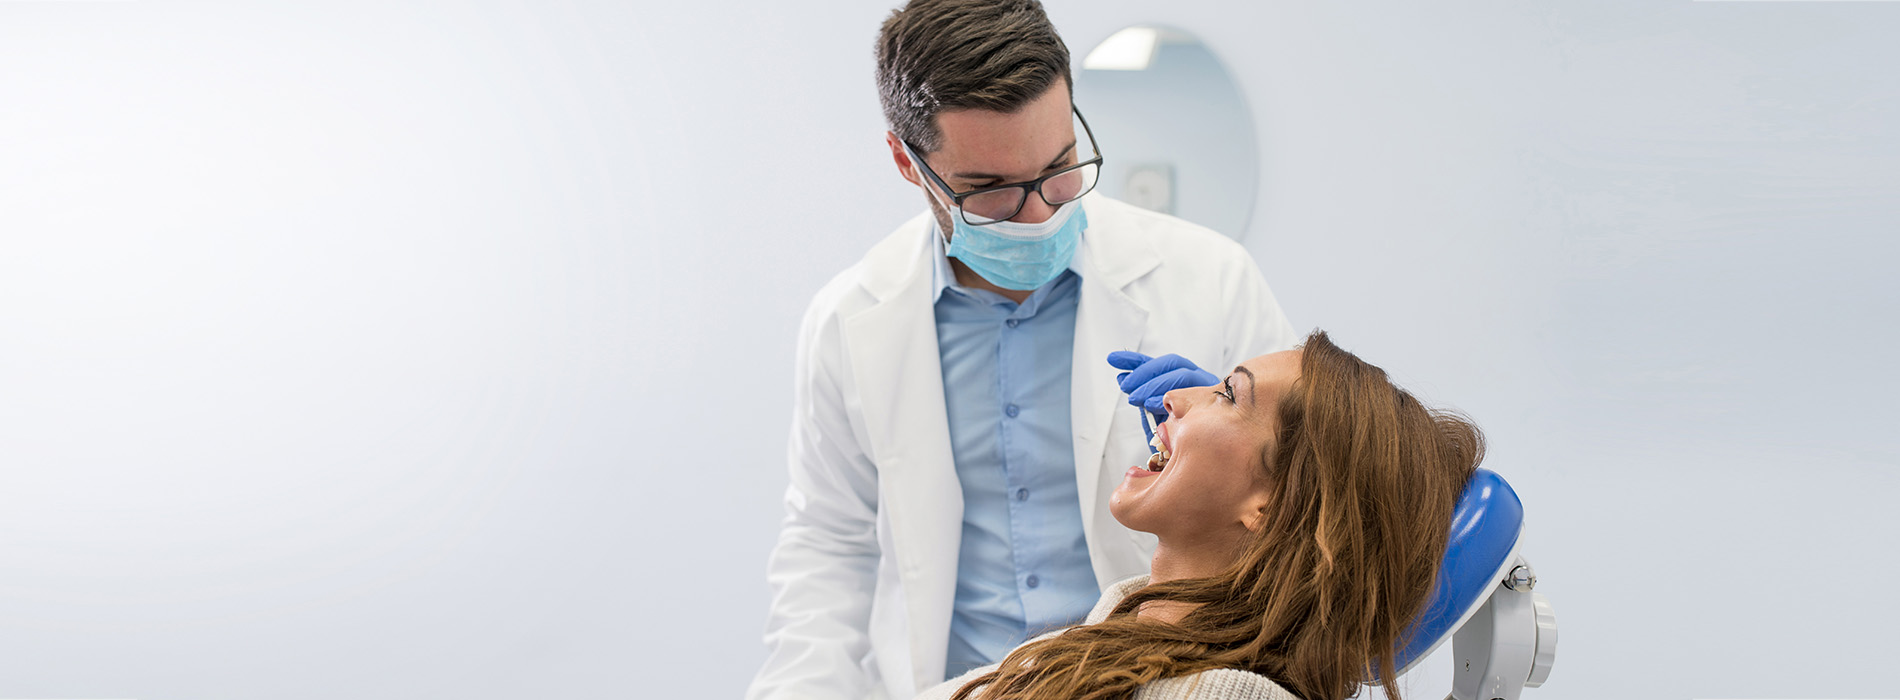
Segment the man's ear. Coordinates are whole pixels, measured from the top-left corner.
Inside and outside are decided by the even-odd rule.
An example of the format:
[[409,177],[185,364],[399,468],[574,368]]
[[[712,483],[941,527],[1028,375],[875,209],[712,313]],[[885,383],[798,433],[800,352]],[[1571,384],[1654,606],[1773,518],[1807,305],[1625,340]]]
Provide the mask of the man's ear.
[[922,187],[922,183],[917,169],[913,163],[900,139],[892,132],[886,131],[886,140],[891,152],[893,160],[900,173],[904,179],[914,185]]

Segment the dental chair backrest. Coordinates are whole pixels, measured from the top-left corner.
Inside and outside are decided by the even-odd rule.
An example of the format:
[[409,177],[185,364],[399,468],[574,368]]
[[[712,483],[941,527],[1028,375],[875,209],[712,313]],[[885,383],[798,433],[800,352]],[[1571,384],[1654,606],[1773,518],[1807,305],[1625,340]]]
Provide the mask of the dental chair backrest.
[[1532,592],[1536,575],[1518,549],[1524,526],[1523,506],[1514,490],[1495,472],[1479,468],[1468,482],[1455,509],[1447,547],[1432,597],[1401,639],[1403,645],[1395,659],[1402,675],[1448,640],[1454,640],[1454,687],[1451,697],[1460,700],[1517,699],[1522,688],[1541,686],[1555,660],[1556,632],[1554,614],[1544,596]]

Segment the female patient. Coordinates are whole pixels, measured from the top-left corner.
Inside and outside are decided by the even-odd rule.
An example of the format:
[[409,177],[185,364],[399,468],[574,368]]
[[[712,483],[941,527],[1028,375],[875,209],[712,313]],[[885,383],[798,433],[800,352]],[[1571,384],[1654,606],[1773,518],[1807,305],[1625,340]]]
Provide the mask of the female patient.
[[[1040,637],[1017,648],[998,665],[978,669],[926,692],[921,698],[965,700],[1124,698],[1335,700],[1352,696],[1382,668],[1392,668],[1403,630],[1427,599],[1444,549],[1455,501],[1482,456],[1482,436],[1468,421],[1427,408],[1389,382],[1384,372],[1334,345],[1318,331],[1299,349],[1257,357],[1238,367],[1219,386],[1176,390],[1165,397],[1169,418],[1157,432],[1164,458],[1130,469],[1113,497],[1110,510],[1120,523],[1159,536],[1150,574],[1110,586],[1085,624]],[[1401,697],[1392,678],[1382,681],[1387,698]]]

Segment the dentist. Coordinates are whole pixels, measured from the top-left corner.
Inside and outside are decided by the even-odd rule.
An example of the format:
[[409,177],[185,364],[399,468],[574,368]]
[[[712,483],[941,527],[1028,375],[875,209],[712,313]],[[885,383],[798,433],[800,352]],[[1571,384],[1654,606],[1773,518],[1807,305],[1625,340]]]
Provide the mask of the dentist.
[[1108,584],[1147,571],[1155,539],[1123,527],[1108,513],[1109,499],[1127,467],[1145,462],[1148,452],[1139,414],[1123,403],[1155,404],[1168,389],[1217,383],[1183,356],[1224,371],[1251,357],[1288,348],[1298,341],[1253,261],[1239,244],[1204,228],[1090,193],[1104,157],[1071,97],[1070,53],[1035,0],[914,0],[887,19],[876,42],[877,80],[893,163],[928,206],[816,293],[798,337],[785,523],[767,567],[773,599],[765,636],[769,654],[747,698],[906,698],[975,667],[994,663],[1027,638],[1083,619]]

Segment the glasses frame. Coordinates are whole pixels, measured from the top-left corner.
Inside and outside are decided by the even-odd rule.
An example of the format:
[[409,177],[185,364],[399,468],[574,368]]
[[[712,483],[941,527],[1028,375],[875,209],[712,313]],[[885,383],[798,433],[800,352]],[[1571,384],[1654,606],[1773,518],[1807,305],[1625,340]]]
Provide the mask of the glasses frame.
[[[1032,192],[1050,206],[1061,206],[1048,201],[1041,188],[1046,181],[1091,165],[1100,167],[1104,160],[1093,134],[1085,119],[1073,103],[1070,109],[1082,126],[1094,153],[1094,157],[1033,180],[986,187],[958,194],[923,160],[911,143],[900,139],[912,159],[933,183],[951,199],[964,223],[974,226],[985,226],[1011,219],[1019,213]],[[967,212],[963,207],[963,201],[968,197],[1009,189],[1020,189],[1025,190],[1015,209],[1007,215],[988,222],[978,223],[969,220]],[[1092,191],[1099,182],[1099,172],[1096,181],[1074,198],[1064,202],[1074,202]]]

